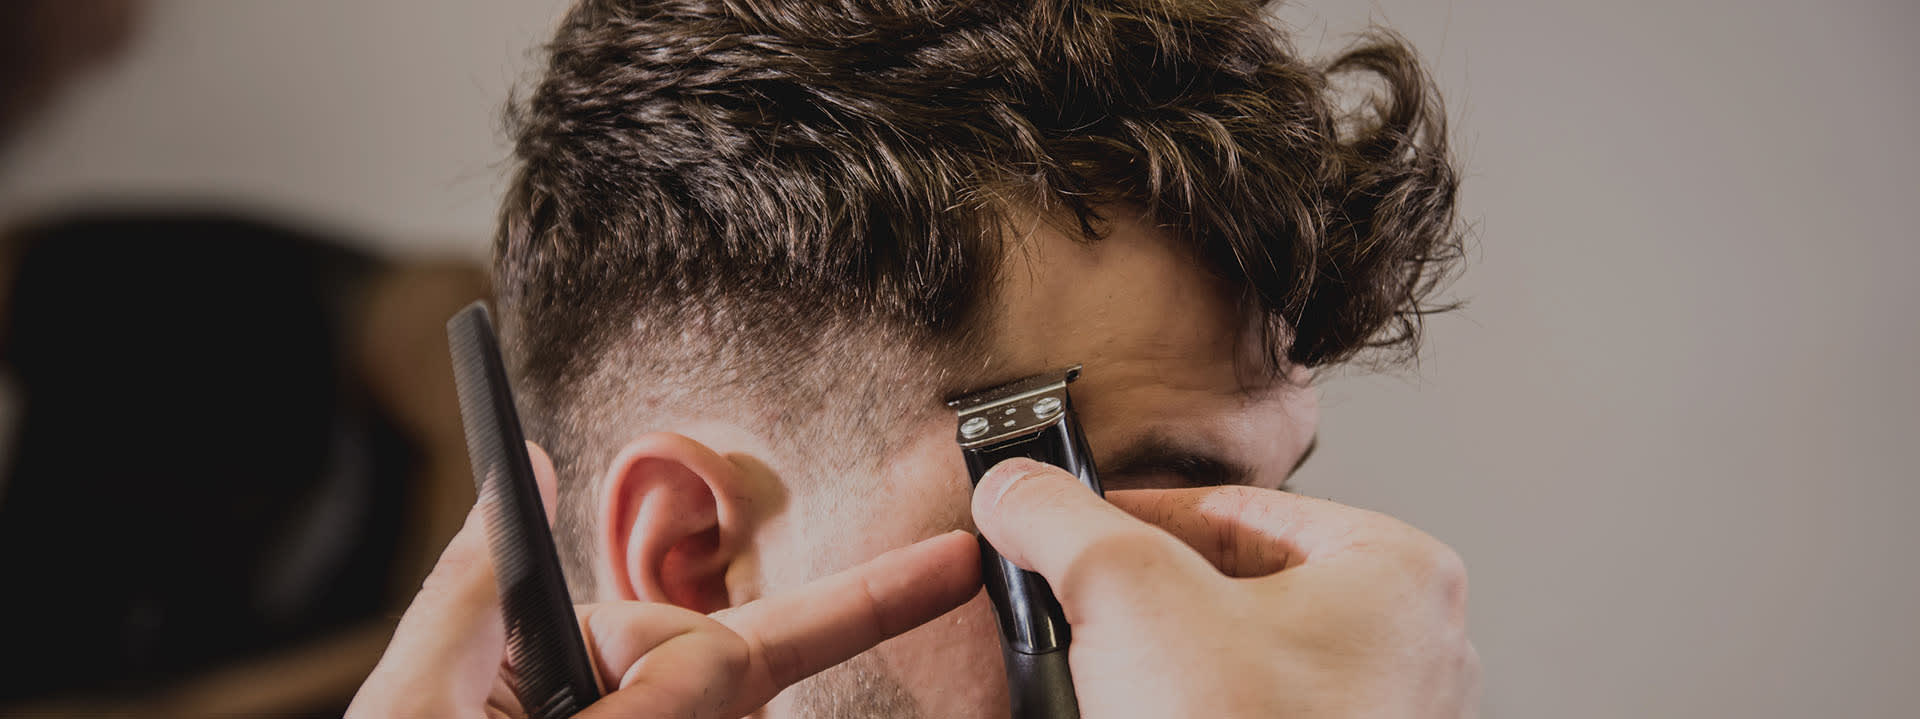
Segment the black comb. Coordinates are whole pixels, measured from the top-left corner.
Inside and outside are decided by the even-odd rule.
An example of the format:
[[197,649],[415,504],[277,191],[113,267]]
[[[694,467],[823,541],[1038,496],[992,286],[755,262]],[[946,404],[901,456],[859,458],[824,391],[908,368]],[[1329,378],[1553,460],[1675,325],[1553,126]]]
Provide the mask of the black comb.
[[565,583],[525,444],[499,346],[484,302],[476,302],[456,314],[447,325],[462,416],[477,490],[484,506],[487,532],[499,588],[514,693],[531,719],[565,719],[599,699],[600,691]]

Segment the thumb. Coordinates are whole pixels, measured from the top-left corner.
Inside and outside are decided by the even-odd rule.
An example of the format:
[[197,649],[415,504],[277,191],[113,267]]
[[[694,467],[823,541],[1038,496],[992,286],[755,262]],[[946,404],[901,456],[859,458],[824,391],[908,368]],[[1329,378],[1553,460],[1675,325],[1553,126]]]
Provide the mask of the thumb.
[[982,479],[973,494],[972,515],[983,536],[1005,559],[1045,577],[1071,620],[1094,619],[1109,608],[1156,601],[1154,597],[1172,587],[1186,593],[1222,577],[1203,557],[1172,535],[1121,510],[1101,498],[1064,469],[1026,459],[1010,459],[994,467]]
[[481,706],[489,694],[505,651],[505,636],[492,564],[487,550],[482,506],[477,504],[434,568],[410,607],[406,610],[384,655],[349,707],[348,717],[391,715],[396,707],[424,696],[444,700],[453,706]]

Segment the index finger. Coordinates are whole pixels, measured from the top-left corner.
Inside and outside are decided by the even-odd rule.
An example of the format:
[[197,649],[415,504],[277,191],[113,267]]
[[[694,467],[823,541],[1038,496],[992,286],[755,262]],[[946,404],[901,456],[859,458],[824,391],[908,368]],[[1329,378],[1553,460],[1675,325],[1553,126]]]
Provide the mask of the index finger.
[[1183,489],[1114,491],[1107,494],[1106,499],[1120,509],[1175,536],[1199,552],[1225,574],[1236,577],[1267,576],[1334,552],[1350,543],[1357,529],[1374,521],[1370,512],[1329,501],[1272,489],[1241,486],[1226,486]]
[[978,543],[968,532],[954,531],[887,553],[865,563],[783,594],[767,597],[714,616],[747,640],[750,654],[747,676],[740,686],[735,706],[756,710],[790,684],[841,663],[882,642],[938,617],[968,601],[979,590]]

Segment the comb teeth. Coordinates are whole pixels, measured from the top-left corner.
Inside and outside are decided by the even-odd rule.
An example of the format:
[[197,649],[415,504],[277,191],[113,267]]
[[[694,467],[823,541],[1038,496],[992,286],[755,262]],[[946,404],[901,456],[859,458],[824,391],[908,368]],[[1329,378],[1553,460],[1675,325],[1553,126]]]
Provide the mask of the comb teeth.
[[560,719],[572,716],[601,695],[581,636],[524,443],[501,355],[484,303],[476,302],[450,319],[448,329],[460,405],[478,493],[481,498],[500,594],[514,693],[533,719]]

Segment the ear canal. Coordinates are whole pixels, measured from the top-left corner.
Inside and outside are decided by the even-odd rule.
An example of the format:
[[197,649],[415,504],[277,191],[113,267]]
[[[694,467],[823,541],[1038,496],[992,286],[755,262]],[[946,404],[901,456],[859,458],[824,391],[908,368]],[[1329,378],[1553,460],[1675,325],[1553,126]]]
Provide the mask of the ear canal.
[[660,574],[664,577],[681,578],[674,581],[663,581],[662,585],[672,604],[703,613],[711,613],[729,607],[730,601],[724,578],[730,558],[721,552],[721,532],[717,524],[703,531],[689,535],[670,549],[661,561]]
[[669,603],[706,614],[728,607],[727,571],[733,560],[725,518],[729,513],[721,503],[731,501],[738,478],[733,465],[700,443],[683,436],[663,433],[643,436],[630,443],[613,465],[606,497],[606,527],[603,541],[619,597]]

